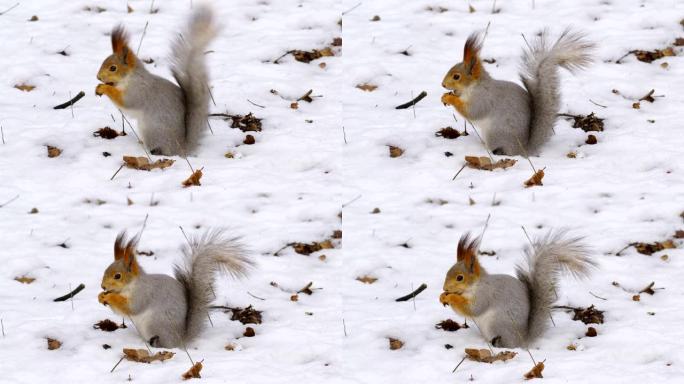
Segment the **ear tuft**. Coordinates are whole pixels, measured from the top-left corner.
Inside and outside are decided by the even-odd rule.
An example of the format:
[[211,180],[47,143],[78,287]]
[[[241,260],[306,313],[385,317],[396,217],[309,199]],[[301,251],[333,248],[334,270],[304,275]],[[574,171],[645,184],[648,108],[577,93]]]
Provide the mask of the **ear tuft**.
[[125,254],[126,246],[126,234],[125,230],[121,232],[120,232],[117,237],[115,241],[114,248],[114,256],[115,260],[119,260],[123,258]]
[[467,266],[472,267],[477,259],[477,253],[479,246],[480,238],[472,239],[470,233],[466,233],[462,235],[459,241],[457,251],[457,261],[463,261]]
[[470,67],[479,60],[479,55],[483,45],[482,34],[479,32],[473,32],[466,41],[464,46],[463,61],[466,65]]
[[122,53],[124,49],[128,45],[129,35],[125,29],[122,25],[118,25],[112,29],[111,35],[112,49],[114,53]]

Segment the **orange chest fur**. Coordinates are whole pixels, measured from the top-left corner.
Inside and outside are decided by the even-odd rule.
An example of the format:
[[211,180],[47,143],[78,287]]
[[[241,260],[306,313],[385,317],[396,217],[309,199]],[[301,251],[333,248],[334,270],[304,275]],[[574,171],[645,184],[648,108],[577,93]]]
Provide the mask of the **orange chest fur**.
[[458,96],[450,94],[444,94],[442,97],[442,102],[445,104],[452,105],[463,117],[468,118],[468,105],[467,101]]
[[471,307],[471,300],[463,295],[453,294],[447,295],[447,300],[450,306],[456,311],[465,316],[472,316]]

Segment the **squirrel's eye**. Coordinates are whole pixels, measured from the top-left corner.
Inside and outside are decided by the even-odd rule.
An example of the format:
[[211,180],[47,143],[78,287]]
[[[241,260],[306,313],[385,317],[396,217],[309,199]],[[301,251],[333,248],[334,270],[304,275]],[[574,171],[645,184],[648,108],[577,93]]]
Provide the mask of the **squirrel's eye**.
[[114,72],[118,69],[117,68],[115,65],[111,65],[113,66],[110,66],[109,70],[112,72]]
[[118,279],[117,280],[121,278],[121,274],[119,273],[118,273],[114,275],[114,279]]
[[453,79],[458,81],[460,78],[460,74],[455,74],[454,76],[453,74]]
[[456,278],[456,280],[460,282],[461,281],[463,281],[464,277],[463,275],[458,275]]

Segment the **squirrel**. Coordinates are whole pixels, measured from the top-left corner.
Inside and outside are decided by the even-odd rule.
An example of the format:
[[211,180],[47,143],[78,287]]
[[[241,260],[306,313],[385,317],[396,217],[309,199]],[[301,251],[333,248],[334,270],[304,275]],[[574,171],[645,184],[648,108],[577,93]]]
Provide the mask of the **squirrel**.
[[174,266],[174,277],[163,274],[146,274],[136,259],[136,248],[140,234],[127,241],[125,230],[117,236],[114,246],[114,260],[104,272],[101,285],[103,291],[98,296],[98,301],[120,315],[129,317],[143,338],[152,346],[166,348],[183,347],[203,330],[208,316],[208,306],[211,302],[217,272],[226,272],[235,277],[244,277],[254,264],[244,253],[236,239],[226,238],[222,230],[208,230],[201,237],[190,238],[189,245],[183,246],[184,264]]
[[512,82],[493,79],[484,68],[480,57],[483,41],[481,34],[476,32],[470,35],[464,45],[463,61],[453,66],[447,73],[442,82],[442,86],[451,91],[443,94],[441,100],[443,104],[452,106],[465,118],[481,129],[482,139],[489,150],[498,155],[536,155],[552,134],[560,103],[560,86],[557,68],[562,67],[572,72],[586,68],[592,61],[591,52],[595,45],[586,40],[583,34],[566,29],[549,48],[547,31],[543,31],[532,44],[523,53],[521,78],[524,88]]
[[580,238],[567,238],[564,231],[550,232],[525,250],[527,265],[526,269],[520,266],[516,268],[516,277],[503,274],[488,274],[478,261],[479,238],[472,241],[468,232],[460,238],[457,250],[457,263],[451,267],[447,273],[442,293],[439,300],[444,306],[449,305],[456,312],[474,321],[485,339],[494,346],[507,348],[526,347],[546,331],[551,314],[551,306],[557,300],[558,282],[561,272],[568,272],[578,278],[588,277],[591,269],[596,266]]
[[206,47],[216,35],[217,31],[212,10],[206,6],[198,6],[191,17],[185,34],[176,37],[172,45],[172,74],[178,84],[148,72],[143,63],[129,48],[129,36],[122,25],[114,27],[111,33],[112,54],[104,60],[98,72],[97,79],[102,82],[96,86],[96,96],[107,95],[116,106],[129,113],[136,118],[143,143],[153,154],[166,155],[186,155],[195,152],[200,137],[208,125],[209,94],[207,69],[204,56]]

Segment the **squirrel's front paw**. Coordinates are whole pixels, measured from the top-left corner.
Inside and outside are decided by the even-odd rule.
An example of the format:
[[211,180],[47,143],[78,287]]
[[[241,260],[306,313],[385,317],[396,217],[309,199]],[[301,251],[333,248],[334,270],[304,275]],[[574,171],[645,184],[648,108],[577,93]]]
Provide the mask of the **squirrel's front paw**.
[[441,97],[441,102],[445,105],[454,105],[456,100],[459,100],[458,96],[455,95],[449,92],[448,93],[444,93]]
[[99,84],[98,84],[96,88],[95,93],[98,96],[102,96],[105,92],[105,90],[107,86],[106,84],[101,83]]
[[442,305],[445,306],[449,305],[449,302],[448,297],[449,293],[447,292],[443,292],[440,296],[439,300]]
[[106,305],[108,305],[107,299],[108,293],[103,291],[104,292],[99,293],[98,296],[98,300],[101,304]]

